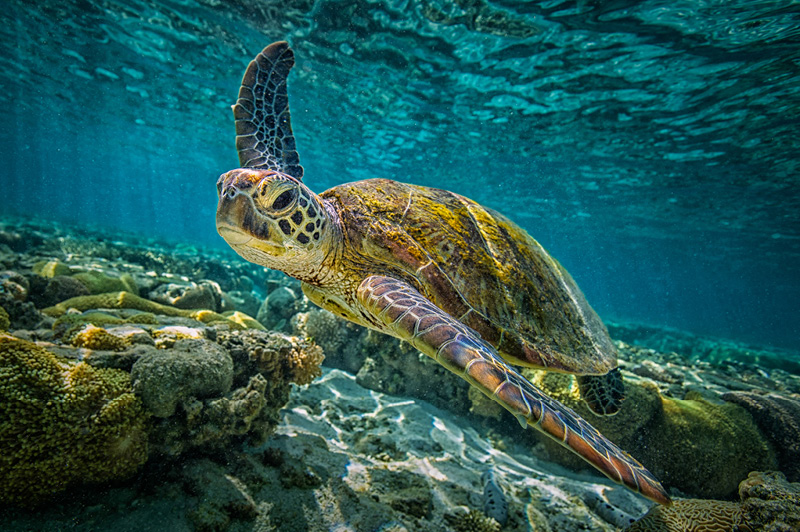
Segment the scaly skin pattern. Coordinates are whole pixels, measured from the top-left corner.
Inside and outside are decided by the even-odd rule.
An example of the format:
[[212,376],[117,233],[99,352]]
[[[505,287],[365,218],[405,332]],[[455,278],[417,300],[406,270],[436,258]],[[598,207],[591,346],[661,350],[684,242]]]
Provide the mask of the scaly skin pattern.
[[570,409],[547,396],[514,370],[499,357],[493,347],[480,339],[475,332],[439,309],[407,283],[385,276],[370,276],[361,283],[357,293],[360,303],[382,323],[385,332],[408,342],[506,408],[523,423],[540,430],[575,452],[613,480],[659,503],[668,504],[670,499],[658,481],[638,462],[611,442]]

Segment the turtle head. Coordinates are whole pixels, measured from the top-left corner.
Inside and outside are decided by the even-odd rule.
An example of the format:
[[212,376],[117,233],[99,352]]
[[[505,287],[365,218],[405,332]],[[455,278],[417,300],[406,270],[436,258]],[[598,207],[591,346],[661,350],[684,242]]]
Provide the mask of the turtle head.
[[230,246],[245,259],[274,269],[279,269],[296,276],[303,273],[303,268],[311,268],[325,257],[330,239],[328,235],[332,225],[328,215],[319,198],[296,178],[274,170],[250,168],[239,168],[223,174],[217,182],[219,199],[216,217],[217,230]]

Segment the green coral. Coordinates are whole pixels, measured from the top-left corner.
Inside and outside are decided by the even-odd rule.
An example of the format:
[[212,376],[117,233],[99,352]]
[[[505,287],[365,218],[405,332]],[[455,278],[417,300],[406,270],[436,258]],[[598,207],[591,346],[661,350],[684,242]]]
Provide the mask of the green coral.
[[56,305],[43,309],[43,313],[49,316],[59,318],[65,315],[69,309],[74,309],[82,312],[87,310],[104,308],[111,309],[131,309],[157,315],[175,316],[193,319],[206,324],[223,323],[236,330],[248,328],[247,324],[238,323],[238,316],[231,319],[210,310],[184,310],[152,301],[126,291],[121,291],[70,298]]
[[10,319],[8,314],[2,306],[0,306],[0,331],[8,331],[10,326]]
[[[664,484],[701,497],[726,498],[735,494],[739,483],[752,470],[774,469],[777,463],[774,452],[756,426],[751,416],[740,406],[728,403],[712,403],[691,392],[682,400],[660,395],[656,387],[648,383],[626,382],[626,399],[617,415],[603,417],[593,414],[581,400],[570,375],[527,371],[532,382],[591,422],[599,431],[642,463]],[[548,438],[540,438],[547,448],[550,456],[565,465],[576,468],[584,467],[582,460]]]
[[240,311],[229,311],[222,314],[230,321],[236,323],[247,329],[254,329],[263,331],[267,330],[260,322],[248,315]]
[[117,336],[100,327],[97,327],[91,324],[87,324],[70,336],[70,343],[74,346],[94,350],[99,350],[122,351],[131,345],[128,339]]
[[128,274],[122,274],[119,278],[110,276],[104,273],[96,271],[86,271],[75,274],[72,277],[84,284],[91,294],[100,294],[112,292],[126,291],[134,294],[138,294],[138,288],[133,277]]
[[472,509],[466,512],[455,515],[446,515],[447,520],[451,526],[454,532],[500,532],[502,528],[500,524],[494,519],[485,515],[480,511]]
[[65,314],[57,319],[54,323],[52,328],[56,335],[65,339],[69,340],[87,325],[93,325],[99,327],[103,327],[116,325],[133,324],[158,325],[159,323],[155,316],[151,313],[147,312],[138,312],[126,318],[120,318],[104,312],[95,311],[81,314]]
[[63,359],[35,344],[0,332],[0,469],[0,502],[28,506],[39,503],[48,496],[62,491],[71,485],[88,482],[101,482],[129,477],[147,460],[148,417],[140,401],[131,391],[129,374],[118,370],[94,368],[84,363],[76,363]]
[[40,261],[35,263],[32,269],[34,273],[42,277],[51,278],[61,275],[69,275],[71,272],[69,266],[58,261],[52,260],[54,261]]
[[81,311],[103,308],[116,309],[122,308],[138,310],[151,313],[170,316],[191,317],[191,312],[178,309],[151,301],[126,291],[122,291],[84,296],[80,296],[69,299],[51,307],[46,308],[42,312],[49,316],[60,317],[70,309],[75,309]]

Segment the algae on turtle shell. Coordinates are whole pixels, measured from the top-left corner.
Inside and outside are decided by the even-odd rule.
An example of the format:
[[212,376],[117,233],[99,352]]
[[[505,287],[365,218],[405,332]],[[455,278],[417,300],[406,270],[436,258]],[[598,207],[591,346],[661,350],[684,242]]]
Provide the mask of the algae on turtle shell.
[[317,195],[305,186],[291,125],[286,80],[294,64],[294,54],[287,42],[275,42],[259,53],[246,69],[234,111],[240,167],[227,172],[218,179],[217,231],[239,255],[252,262],[282,271],[299,280],[308,300],[357,324],[400,338],[511,411],[524,427],[529,425],[551,436],[613,480],[653,500],[668,505],[669,497],[659,481],[641,464],[602,435],[584,419],[538,389],[509,364],[538,367],[580,375],[581,395],[597,413],[614,414],[625,396],[614,347],[603,324],[567,271],[531,236],[505,216],[456,193],[383,179],[372,179],[339,185]]

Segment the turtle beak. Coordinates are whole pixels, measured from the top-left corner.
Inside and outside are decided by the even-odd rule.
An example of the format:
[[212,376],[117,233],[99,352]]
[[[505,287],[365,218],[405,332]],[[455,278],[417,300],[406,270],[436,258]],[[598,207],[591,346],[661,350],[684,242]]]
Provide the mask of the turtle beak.
[[252,199],[248,193],[239,189],[235,184],[230,183],[224,185],[220,193],[216,216],[216,222],[218,233],[232,246],[240,246],[246,244],[255,237],[266,238],[269,232],[267,224],[256,221],[257,215]]

